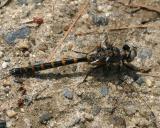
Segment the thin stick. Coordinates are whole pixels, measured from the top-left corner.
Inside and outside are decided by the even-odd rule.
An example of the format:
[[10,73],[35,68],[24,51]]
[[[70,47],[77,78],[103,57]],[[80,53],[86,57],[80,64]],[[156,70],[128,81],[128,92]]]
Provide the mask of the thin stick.
[[155,28],[159,29],[160,27],[160,25],[135,25],[133,26],[124,27],[116,28],[111,28],[107,30],[110,31],[114,31],[128,29],[141,28]]
[[[160,29],[160,25],[159,24],[157,25],[138,25],[126,26],[118,28],[109,28],[106,32],[108,31],[118,31],[128,29],[136,29],[141,28],[139,29],[151,28]],[[81,36],[93,34],[101,34],[105,33],[105,32],[101,32],[96,30],[88,32],[85,33],[81,32],[74,34],[77,36]]]
[[85,11],[87,7],[89,2],[87,0],[86,2],[82,8],[83,9],[79,9],[81,10],[79,11],[77,16],[73,22],[70,26],[68,30],[65,34],[63,38],[59,41],[56,48],[51,50],[52,51],[51,54],[48,59],[51,60],[53,56],[54,52],[55,54],[57,50],[60,46],[61,47],[62,44],[67,37],[71,31],[72,29],[75,25],[81,16]]
[[138,8],[146,10],[155,12],[159,14],[160,14],[160,9],[158,8],[148,6],[140,4],[126,4],[122,2],[118,2],[120,1],[116,2],[118,3],[128,7],[134,8]]

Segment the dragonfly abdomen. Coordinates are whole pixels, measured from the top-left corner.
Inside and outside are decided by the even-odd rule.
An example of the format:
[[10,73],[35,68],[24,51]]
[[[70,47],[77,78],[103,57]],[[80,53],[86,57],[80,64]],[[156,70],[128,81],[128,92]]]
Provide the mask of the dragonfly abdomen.
[[16,68],[14,68],[9,71],[11,75],[18,76],[30,74],[32,74],[38,71],[44,70],[52,68],[60,67],[61,66],[68,65],[81,62],[88,62],[88,61],[87,57],[83,57],[81,58],[65,59],[63,59],[59,61],[55,61],[47,63],[38,64],[26,67]]

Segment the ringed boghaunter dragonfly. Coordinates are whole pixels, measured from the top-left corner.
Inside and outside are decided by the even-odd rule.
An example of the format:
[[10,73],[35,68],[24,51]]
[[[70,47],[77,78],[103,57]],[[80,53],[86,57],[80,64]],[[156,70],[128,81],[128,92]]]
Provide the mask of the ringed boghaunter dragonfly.
[[[125,65],[126,67],[133,68],[133,66],[130,66],[130,62],[134,60],[134,59],[137,55],[137,52],[136,47],[131,47],[126,44],[120,49],[111,45],[104,46],[102,47],[101,45],[96,47],[94,51],[90,54],[86,54],[86,56],[79,58],[67,59],[63,59],[59,61],[56,61],[45,63],[33,65],[26,67],[14,68],[9,71],[10,75],[16,76],[20,76],[25,75],[32,74],[39,71],[62,66],[78,63],[83,62],[87,62],[92,65],[100,66],[113,65],[118,65],[120,66]],[[140,71],[139,68],[135,67],[134,66],[134,70]]]

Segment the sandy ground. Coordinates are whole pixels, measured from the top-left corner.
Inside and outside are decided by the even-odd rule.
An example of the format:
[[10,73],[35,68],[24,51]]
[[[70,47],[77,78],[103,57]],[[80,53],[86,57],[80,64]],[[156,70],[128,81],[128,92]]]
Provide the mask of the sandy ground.
[[[160,30],[160,22],[159,18],[160,12],[160,0],[130,0],[130,4],[138,6],[140,8],[134,8],[127,6],[129,0],[121,0],[124,4],[116,2],[116,0],[90,0],[82,15],[69,33],[66,39],[61,44],[60,42],[71,25],[75,20],[78,14],[79,10],[83,8],[85,0],[39,0],[31,1],[13,0],[0,10],[0,75],[1,79],[0,86],[0,119],[7,121],[7,128],[160,128],[160,65]],[[77,85],[84,79],[86,72],[92,67],[86,63],[81,63],[43,71],[35,76],[30,77],[16,78],[13,76],[3,78],[12,68],[26,66],[30,64],[41,63],[63,58],[80,57],[84,54],[77,54],[71,50],[86,52],[91,50],[98,44],[105,40],[106,34],[108,37],[108,42],[120,48],[125,44],[133,45],[137,47],[138,55],[132,63],[139,67],[152,69],[149,73],[138,75],[131,71],[121,73],[123,78],[126,78],[126,82],[120,84],[119,75],[114,72],[102,69],[96,70],[88,77],[87,82]],[[7,40],[9,35],[24,27],[24,38],[17,36],[14,41]],[[39,26],[35,23],[24,24],[32,19],[36,17],[42,18],[44,22]],[[135,82],[131,76],[138,76]],[[21,2],[27,3],[22,5]]]

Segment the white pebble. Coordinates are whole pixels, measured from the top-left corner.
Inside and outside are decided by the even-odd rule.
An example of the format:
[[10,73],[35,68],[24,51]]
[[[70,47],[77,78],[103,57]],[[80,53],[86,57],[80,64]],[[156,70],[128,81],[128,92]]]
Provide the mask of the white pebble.
[[29,119],[25,118],[24,117],[24,121],[26,125],[26,128],[31,128],[32,126],[31,121]]
[[2,65],[3,70],[4,69],[8,67],[9,63],[7,62],[3,62]]
[[89,19],[89,15],[88,14],[84,14],[82,17],[84,20]]
[[7,110],[6,112],[7,116],[11,118],[16,116],[18,114],[13,110]]
[[145,79],[145,82],[149,88],[150,87],[153,85],[153,81],[154,81],[152,77],[148,77]]
[[3,52],[1,50],[0,52],[0,58],[4,57],[3,56]]
[[103,12],[104,10],[103,6],[98,6],[97,10],[100,12]]

